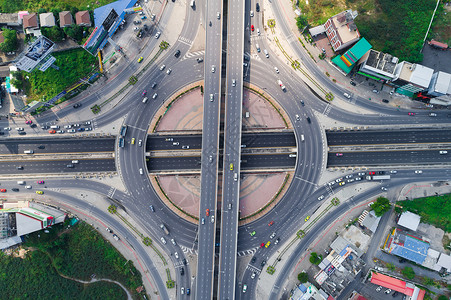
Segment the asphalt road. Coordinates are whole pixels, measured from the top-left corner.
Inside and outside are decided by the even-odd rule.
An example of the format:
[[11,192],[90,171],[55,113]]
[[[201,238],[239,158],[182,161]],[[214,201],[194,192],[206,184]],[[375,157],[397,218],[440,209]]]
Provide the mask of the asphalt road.
[[360,145],[398,144],[420,144],[447,143],[451,143],[451,131],[448,129],[426,129],[417,128],[415,129],[406,129],[394,130],[390,129],[386,130],[376,130],[354,131],[326,131],[328,147],[329,146]]
[[39,139],[33,139],[29,138],[25,139],[9,139],[0,142],[0,154],[23,154],[25,150],[33,150],[35,154],[68,153],[82,153],[105,152],[110,152],[114,151],[114,147],[115,139],[111,138],[81,138],[81,137],[69,139],[67,137],[61,138],[53,138],[43,137]]
[[[115,159],[76,159],[80,162],[74,165],[71,159],[60,160],[56,159],[40,160],[24,160],[12,159],[9,161],[0,161],[0,174],[6,175],[11,174],[43,174],[43,175],[51,173],[69,173],[92,172],[107,172],[116,171]],[[66,167],[71,164],[74,167]],[[23,169],[18,169],[21,165]]]

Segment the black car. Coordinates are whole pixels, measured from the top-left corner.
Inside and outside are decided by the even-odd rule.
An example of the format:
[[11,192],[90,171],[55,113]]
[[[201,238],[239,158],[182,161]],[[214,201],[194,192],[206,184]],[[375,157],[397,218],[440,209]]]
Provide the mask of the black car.
[[22,166],[18,166],[17,169],[19,170],[23,170],[25,168]]
[[255,263],[256,259],[255,255],[253,258],[252,256],[251,263]]
[[41,129],[45,130],[51,128],[49,126],[43,125],[45,126],[41,126]]
[[181,52],[179,51],[181,50],[177,50],[174,54],[174,55],[177,59],[179,57]]
[[183,260],[183,264],[186,265],[187,265],[187,262],[185,258]]
[[73,104],[73,108],[78,108],[82,106],[82,104],[78,103],[74,105]]
[[30,124],[31,129],[32,128],[36,128],[37,126],[37,125],[33,123],[34,124]]
[[45,149],[45,146],[44,145],[40,145],[39,147],[38,145],[38,149]]
[[17,188],[12,188],[12,191],[18,192],[20,190]]
[[259,12],[260,10],[260,8],[259,3],[256,3],[256,11]]
[[389,100],[385,99],[383,99],[382,102],[387,103],[389,103]]
[[261,267],[265,266],[266,262],[266,260],[263,260],[261,263]]
[[4,135],[4,132],[0,132],[0,135]]
[[352,81],[349,83],[353,86],[356,86],[356,83]]
[[307,117],[307,122],[310,123],[311,123],[311,121],[310,117]]
[[26,132],[24,131],[19,131],[18,134],[21,135],[26,135]]
[[392,294],[392,297],[396,297],[399,293],[400,292],[396,291]]
[[197,62],[199,63],[203,62],[203,58],[197,58]]
[[182,266],[180,269],[180,273],[183,277],[184,273],[184,269]]
[[299,101],[301,102],[302,106],[305,106],[305,104],[303,100]]

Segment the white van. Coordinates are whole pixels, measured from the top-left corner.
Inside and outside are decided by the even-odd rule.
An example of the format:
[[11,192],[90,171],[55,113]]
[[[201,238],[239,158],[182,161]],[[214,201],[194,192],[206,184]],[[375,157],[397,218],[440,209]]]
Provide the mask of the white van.
[[298,155],[294,154],[289,154],[289,157],[292,158],[296,157]]
[[195,0],[191,0],[191,1],[190,5],[193,9],[195,5]]
[[261,50],[258,44],[256,44],[257,53],[258,52],[262,51]]
[[300,136],[301,140],[302,141],[306,140],[305,139],[304,135],[302,135]]
[[267,58],[269,58],[269,54],[267,50],[265,49],[264,48],[264,53]]
[[77,164],[80,162],[77,160],[72,160],[72,164]]
[[32,154],[35,152],[32,150],[26,150],[25,149],[24,154]]
[[20,185],[25,185],[25,181],[17,181],[17,184]]
[[139,170],[140,175],[143,175],[143,169],[141,167]]
[[53,125],[49,127],[52,129],[58,129],[61,127],[57,125]]
[[148,97],[144,97],[146,98],[143,98],[142,102],[145,103],[147,103],[148,99]]

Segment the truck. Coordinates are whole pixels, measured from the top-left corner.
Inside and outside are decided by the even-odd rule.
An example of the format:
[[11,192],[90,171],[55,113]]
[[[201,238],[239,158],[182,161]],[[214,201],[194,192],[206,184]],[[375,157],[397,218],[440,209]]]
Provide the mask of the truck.
[[118,142],[118,146],[121,148],[125,147],[124,146],[124,138],[121,136],[120,135]]
[[168,230],[164,224],[160,224],[160,228],[164,231],[166,235],[169,235],[169,231]]
[[127,125],[123,125],[121,128],[120,133],[121,136],[125,137],[127,130]]
[[280,79],[277,81],[280,87],[283,91],[286,91],[286,87],[285,87]]
[[369,180],[388,180],[392,177],[389,175],[375,175],[373,176],[367,176],[366,179]]

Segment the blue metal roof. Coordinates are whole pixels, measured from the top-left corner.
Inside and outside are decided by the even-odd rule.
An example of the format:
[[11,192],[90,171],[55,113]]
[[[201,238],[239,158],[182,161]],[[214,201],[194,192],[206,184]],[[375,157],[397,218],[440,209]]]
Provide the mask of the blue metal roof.
[[134,6],[137,1],[138,0],[119,0],[106,5],[95,9],[94,12],[94,23],[96,27],[100,27],[105,19],[111,11],[112,7],[118,14],[120,16],[124,10],[124,9],[129,8]]
[[404,241],[403,245],[401,244],[394,243],[391,253],[407,259],[411,261],[415,262],[419,264],[422,264],[426,258],[428,249],[430,245],[425,242],[406,235],[403,235]]

